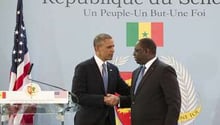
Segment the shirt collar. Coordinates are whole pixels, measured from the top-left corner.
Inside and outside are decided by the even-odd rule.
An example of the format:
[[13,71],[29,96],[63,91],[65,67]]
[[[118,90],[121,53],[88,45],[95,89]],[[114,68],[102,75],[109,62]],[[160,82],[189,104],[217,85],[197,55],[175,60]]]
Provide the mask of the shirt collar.
[[102,67],[102,64],[107,62],[103,62],[97,55],[94,55],[94,58],[99,68]]
[[156,56],[153,58],[144,65],[146,68],[147,69],[150,67],[157,58]]

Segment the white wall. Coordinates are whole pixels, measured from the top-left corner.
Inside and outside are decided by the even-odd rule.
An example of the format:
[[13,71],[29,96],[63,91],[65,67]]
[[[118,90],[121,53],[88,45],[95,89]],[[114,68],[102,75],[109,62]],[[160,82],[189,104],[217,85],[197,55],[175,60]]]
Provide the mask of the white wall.
[[[67,4],[68,0],[60,0],[63,4],[59,4],[54,0],[23,0],[24,10],[24,21],[26,25],[28,44],[31,60],[34,64],[32,72],[32,78],[59,86],[70,90],[74,68],[76,64],[90,57],[94,54],[92,42],[95,35],[99,33],[104,32],[111,34],[114,38],[116,47],[115,57],[121,57],[130,56],[127,63],[118,67],[122,71],[131,71],[137,66],[132,57],[133,47],[126,47],[126,22],[164,22],[164,46],[158,48],[158,56],[171,56],[183,64],[188,70],[194,82],[194,86],[200,97],[202,108],[201,112],[194,122],[195,125],[216,125],[220,123],[218,119],[220,100],[219,84],[220,80],[219,74],[220,74],[219,66],[220,62],[219,50],[220,40],[219,34],[220,24],[220,15],[218,14],[220,10],[219,4],[203,4],[198,0],[193,1],[199,5],[194,5],[190,3],[183,5],[176,1],[170,1],[169,5],[162,4],[162,0],[158,0],[158,5],[152,4],[148,1],[142,0],[136,0],[144,3],[140,5],[134,3],[135,0],[129,0],[133,2],[132,6],[123,4],[123,0],[119,0],[121,8],[119,4],[97,5],[92,4],[87,0],[87,5],[78,4],[76,0],[74,4]],[[13,35],[15,23],[16,0],[0,0],[0,60],[0,78],[1,90],[7,90],[9,85],[9,72],[11,64],[11,53],[13,45]],[[123,11],[132,12],[135,10],[147,11],[149,15],[139,17],[134,15],[117,17],[113,16],[101,15],[101,9],[105,9],[110,12],[119,12]],[[169,15],[159,16],[153,16],[149,13],[152,9],[158,11],[163,11],[167,12],[176,10],[181,13],[189,13],[185,16],[173,16]],[[88,16],[84,14],[84,10],[92,10],[95,14]],[[191,15],[192,10],[198,10],[200,15]],[[67,120],[67,124],[72,124],[73,118]],[[179,0],[186,3],[187,0]],[[216,0],[214,2],[220,2]]]

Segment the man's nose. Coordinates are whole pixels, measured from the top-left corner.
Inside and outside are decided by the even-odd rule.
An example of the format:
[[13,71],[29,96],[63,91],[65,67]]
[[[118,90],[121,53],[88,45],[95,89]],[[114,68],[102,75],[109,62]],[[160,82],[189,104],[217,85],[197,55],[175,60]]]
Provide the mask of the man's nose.
[[113,47],[111,50],[114,54],[115,51]]
[[136,54],[134,50],[133,55],[134,57]]

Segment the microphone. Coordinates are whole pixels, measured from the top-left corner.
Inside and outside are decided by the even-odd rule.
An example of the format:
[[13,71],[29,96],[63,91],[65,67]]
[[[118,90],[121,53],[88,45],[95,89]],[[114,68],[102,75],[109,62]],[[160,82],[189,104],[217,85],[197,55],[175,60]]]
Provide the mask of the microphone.
[[[65,91],[66,91],[70,94],[68,95],[71,95],[71,98],[74,103],[78,103],[79,101],[78,97],[73,93],[72,92],[58,86],[53,85],[48,83],[33,79],[32,79],[28,77],[28,80],[30,80],[38,83],[44,85],[58,89]],[[28,71],[28,76],[30,74],[33,66],[33,63],[32,63]]]
[[58,89],[65,91],[68,91],[68,92],[71,96],[72,100],[74,103],[78,103],[79,101],[78,97],[73,93],[67,90],[58,86],[53,85],[43,82],[33,79],[27,78],[30,80],[38,83],[44,85]]
[[32,72],[33,63],[31,63],[30,67],[27,73],[27,75],[30,75],[31,70]]

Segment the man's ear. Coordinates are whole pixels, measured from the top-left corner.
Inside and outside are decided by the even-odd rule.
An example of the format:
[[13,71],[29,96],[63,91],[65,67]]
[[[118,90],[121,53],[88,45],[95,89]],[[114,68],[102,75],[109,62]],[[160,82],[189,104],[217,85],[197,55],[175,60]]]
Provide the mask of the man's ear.
[[98,46],[96,46],[94,47],[95,51],[98,51]]
[[151,52],[150,49],[146,48],[148,49],[145,49],[146,54],[147,53],[150,53]]

